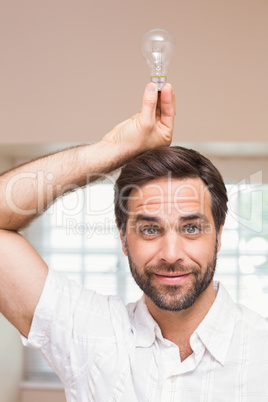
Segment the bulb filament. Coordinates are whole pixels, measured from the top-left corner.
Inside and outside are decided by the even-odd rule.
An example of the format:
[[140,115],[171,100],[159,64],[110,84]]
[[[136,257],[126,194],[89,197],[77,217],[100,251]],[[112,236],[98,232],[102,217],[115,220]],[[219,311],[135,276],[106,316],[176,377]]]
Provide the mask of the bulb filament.
[[152,48],[152,53],[154,60],[155,68],[155,72],[157,76],[160,75],[162,75],[162,52],[161,48]]

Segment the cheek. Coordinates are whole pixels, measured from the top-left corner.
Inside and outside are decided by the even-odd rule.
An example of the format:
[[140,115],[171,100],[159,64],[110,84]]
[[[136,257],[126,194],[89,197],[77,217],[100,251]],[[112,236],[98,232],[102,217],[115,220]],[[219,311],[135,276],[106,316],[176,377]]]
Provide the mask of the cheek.
[[215,240],[212,238],[208,239],[204,239],[195,241],[190,241],[186,244],[185,245],[185,253],[188,257],[191,260],[198,264],[198,265],[206,267],[208,262],[209,262],[213,259],[215,250]]
[[151,262],[155,257],[157,254],[157,242],[149,241],[145,242],[143,241],[139,238],[134,235],[131,235],[127,237],[127,241],[129,253],[131,257],[131,258],[137,265],[144,266]]

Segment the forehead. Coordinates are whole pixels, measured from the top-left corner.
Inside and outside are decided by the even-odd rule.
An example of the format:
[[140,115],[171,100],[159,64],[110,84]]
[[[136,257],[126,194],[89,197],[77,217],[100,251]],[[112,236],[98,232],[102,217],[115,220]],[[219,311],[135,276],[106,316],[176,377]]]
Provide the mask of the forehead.
[[176,179],[170,178],[163,178],[148,182],[132,190],[129,197],[128,208],[130,214],[141,213],[159,214],[163,215],[176,213],[178,215],[183,215],[188,213],[197,212],[211,216],[211,196],[208,188],[203,181],[199,178]]

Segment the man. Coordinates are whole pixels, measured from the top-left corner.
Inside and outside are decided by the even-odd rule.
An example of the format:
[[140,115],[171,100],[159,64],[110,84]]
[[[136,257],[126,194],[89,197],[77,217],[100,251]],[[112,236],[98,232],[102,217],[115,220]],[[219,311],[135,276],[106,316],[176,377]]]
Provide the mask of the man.
[[[213,282],[217,254],[221,244],[221,235],[227,209],[226,190],[220,174],[211,162],[197,152],[178,147],[170,148],[175,110],[175,100],[171,85],[163,87],[159,105],[156,86],[150,83],[144,93],[141,111],[132,118],[118,125],[97,144],[70,149],[34,161],[1,176],[0,187],[1,212],[0,217],[0,271],[1,277],[0,310],[21,333],[24,344],[38,348],[62,380],[68,401],[96,401],[100,402],[115,401],[139,402],[176,401],[257,401],[268,401],[268,326],[263,318],[243,307],[235,305],[222,285]],[[115,187],[115,211],[124,253],[128,256],[131,272],[144,293],[142,299],[127,306],[117,297],[106,297],[80,287],[48,268],[36,251],[17,231],[28,223],[44,210],[71,185],[82,186],[87,183],[87,177],[94,178],[109,172],[125,164]],[[39,171],[45,180],[40,184]]]

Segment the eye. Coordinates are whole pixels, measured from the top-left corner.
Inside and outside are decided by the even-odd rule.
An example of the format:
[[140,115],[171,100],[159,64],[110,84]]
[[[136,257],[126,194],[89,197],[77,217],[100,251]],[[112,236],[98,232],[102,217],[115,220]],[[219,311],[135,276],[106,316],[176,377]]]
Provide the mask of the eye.
[[195,224],[188,224],[184,226],[182,230],[185,234],[189,235],[193,235],[200,234],[201,232],[201,227]]
[[140,228],[140,232],[145,236],[152,236],[156,235],[160,233],[160,228],[158,226],[154,225],[147,225],[145,226],[144,226]]

